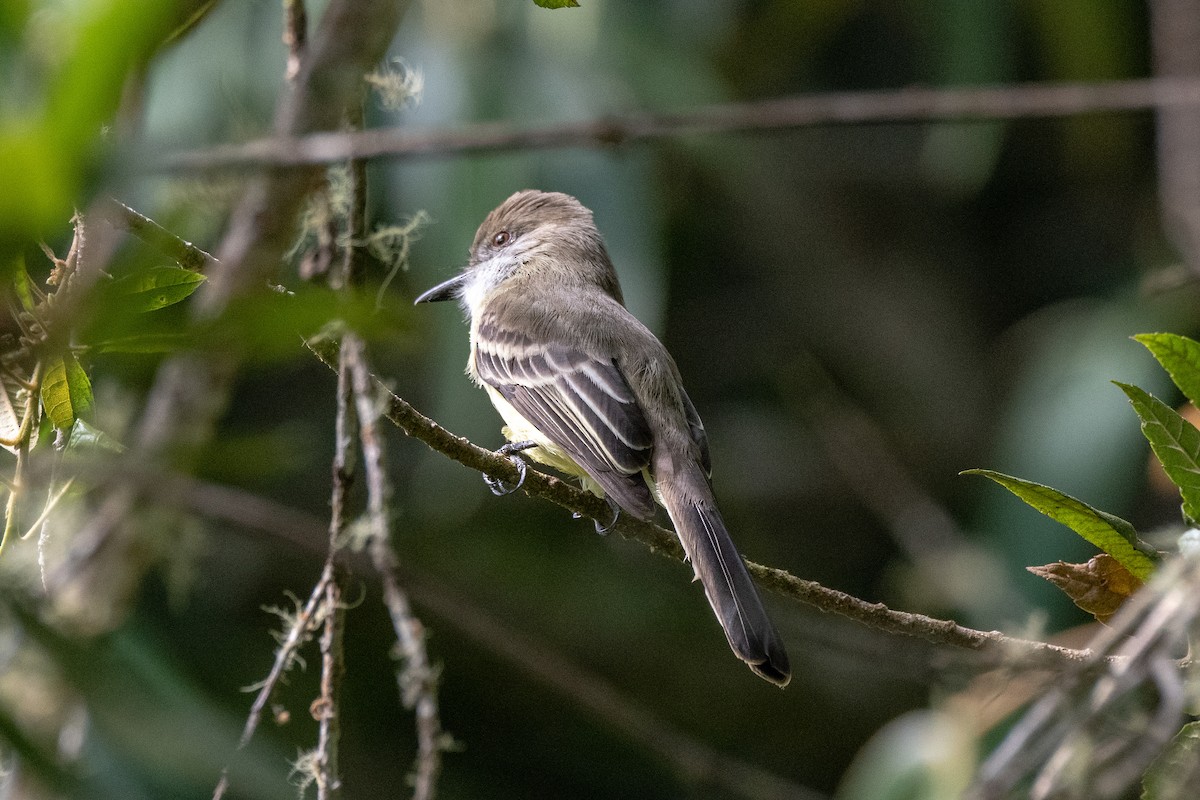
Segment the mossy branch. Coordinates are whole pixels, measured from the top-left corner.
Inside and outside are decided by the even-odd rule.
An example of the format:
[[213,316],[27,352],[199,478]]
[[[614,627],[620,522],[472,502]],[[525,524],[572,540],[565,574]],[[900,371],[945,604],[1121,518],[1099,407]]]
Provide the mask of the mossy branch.
[[[1066,648],[1039,641],[1019,639],[994,631],[978,631],[955,623],[918,614],[894,610],[881,603],[872,603],[777,569],[747,560],[749,572],[761,585],[781,595],[830,613],[835,613],[885,633],[923,639],[935,644],[977,652],[984,661],[1011,667],[1057,670],[1090,661],[1093,651]],[[409,436],[420,440],[435,451],[474,470],[515,484],[520,477],[517,469],[508,459],[450,432],[416,409],[376,377],[377,389],[388,404],[384,416]],[[526,496],[547,500],[577,514],[606,524],[613,514],[607,502],[564,481],[530,468],[521,487]],[[658,553],[682,562],[685,553],[671,530],[621,514],[613,530],[628,539],[638,541]],[[334,340],[312,340],[307,345],[326,365],[336,370],[338,345]]]

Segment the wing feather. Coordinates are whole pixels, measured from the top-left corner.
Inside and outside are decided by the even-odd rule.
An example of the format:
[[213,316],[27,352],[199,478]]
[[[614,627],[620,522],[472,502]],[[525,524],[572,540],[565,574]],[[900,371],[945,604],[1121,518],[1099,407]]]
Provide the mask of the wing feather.
[[499,327],[494,320],[483,320],[476,335],[474,363],[478,378],[498,391],[523,417],[566,453],[624,509],[642,518],[653,514],[654,503],[641,471],[650,464],[653,437],[645,416],[617,362],[598,358],[560,341],[539,345],[523,334]]

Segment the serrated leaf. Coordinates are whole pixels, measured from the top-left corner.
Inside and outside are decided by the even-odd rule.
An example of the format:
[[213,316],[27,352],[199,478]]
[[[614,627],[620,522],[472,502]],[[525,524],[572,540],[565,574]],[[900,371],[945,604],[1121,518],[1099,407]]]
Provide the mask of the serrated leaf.
[[158,310],[182,301],[192,294],[207,279],[200,273],[174,266],[156,267],[120,278],[109,288],[120,301],[123,307],[133,312],[148,312]]
[[1178,335],[1167,333],[1137,334],[1134,339],[1146,347],[1170,376],[1175,384],[1194,406],[1200,407],[1200,342]]
[[1115,382],[1125,393],[1141,421],[1141,430],[1171,481],[1179,488],[1183,501],[1183,513],[1188,520],[1194,523],[1200,520],[1200,430],[1185,420],[1173,409],[1140,388],[1132,385]]
[[1139,580],[1145,581],[1154,571],[1157,558],[1156,549],[1140,539],[1132,525],[1119,517],[1099,510],[1077,499],[1050,487],[990,470],[972,469],[960,473],[966,475],[980,475],[990,479],[1007,489],[1036,510],[1073,530],[1083,538],[1114,558]]
[[1028,571],[1055,584],[1081,609],[1091,614],[1102,623],[1107,623],[1120,607],[1143,583],[1115,559],[1104,552],[1094,557],[1084,564],[1060,562],[1043,566],[1027,566]]
[[1168,747],[1151,765],[1144,775],[1142,800],[1189,800],[1195,797],[1196,787],[1200,781],[1200,722],[1193,721],[1184,725]]
[[70,430],[78,417],[89,410],[94,403],[90,382],[85,372],[73,355],[67,353],[49,361],[41,386],[41,399],[46,415],[57,429]]
[[579,3],[574,0],[533,0],[537,6],[548,9],[553,9],[573,7],[579,7]]

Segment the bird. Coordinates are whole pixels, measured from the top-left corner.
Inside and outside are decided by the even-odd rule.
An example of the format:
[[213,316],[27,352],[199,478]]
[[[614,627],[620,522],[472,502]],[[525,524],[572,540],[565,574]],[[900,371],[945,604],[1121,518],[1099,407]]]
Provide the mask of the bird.
[[757,675],[783,688],[792,676],[787,653],[719,512],[711,484],[711,456],[705,427],[684,388],[677,364],[659,339],[625,307],[618,277],[590,210],[573,196],[528,189],[513,194],[487,215],[475,235],[467,265],[460,273],[417,296],[414,304],[457,300],[469,318],[470,344],[467,373],[485,392],[506,424],[502,431],[509,443],[500,452],[521,454],[579,480],[582,486],[637,519],[652,520],[659,505],[663,506],[733,652]]

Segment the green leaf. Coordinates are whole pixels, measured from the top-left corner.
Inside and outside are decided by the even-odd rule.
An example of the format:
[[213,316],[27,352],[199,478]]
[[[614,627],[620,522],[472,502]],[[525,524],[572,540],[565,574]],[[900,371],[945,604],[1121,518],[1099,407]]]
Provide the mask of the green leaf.
[[76,419],[88,413],[94,405],[94,398],[89,377],[73,354],[68,353],[64,357],[64,364],[66,371],[67,384]]
[[110,290],[123,307],[132,312],[146,312],[158,310],[182,301],[192,294],[206,278],[203,274],[173,266],[164,266],[154,268],[121,278],[113,283]]
[[81,419],[77,419],[70,431],[65,449],[67,452],[84,453],[104,452],[113,453],[121,453],[126,449],[120,442],[103,431],[90,425]]
[[1200,432],[1171,408],[1137,386],[1115,382],[1126,394],[1140,419],[1142,431],[1171,481],[1179,488],[1183,501],[1183,513],[1190,522],[1195,523],[1200,519]]
[[90,382],[85,372],[73,355],[68,353],[49,361],[41,386],[41,399],[46,415],[57,429],[70,430],[78,417],[88,411],[94,403]]
[[579,3],[574,0],[534,0],[534,3],[541,8],[552,9],[575,7],[579,7]]
[[1184,725],[1167,749],[1154,761],[1144,775],[1142,800],[1185,800],[1195,796],[1197,782],[1200,778],[1200,722],[1195,721]]
[[33,292],[31,287],[33,283],[27,271],[24,256],[19,254],[15,262],[12,276],[14,293],[19,301],[21,309],[25,311],[32,311],[35,304]]
[[1007,489],[1029,505],[1050,518],[1070,528],[1083,538],[1114,558],[1139,580],[1145,581],[1154,571],[1157,554],[1153,547],[1141,540],[1130,523],[1114,515],[1099,510],[1079,500],[1050,487],[990,470],[972,469],[960,473],[966,475],[979,475],[989,478]]
[[[72,4],[70,12],[55,17],[55,56],[40,68],[16,70],[44,76],[40,105],[12,114],[21,103],[5,103],[7,113],[0,117],[0,240],[0,254],[20,240],[36,239],[69,217],[73,204],[78,202],[97,161],[106,151],[97,141],[101,126],[110,121],[132,74],[140,74],[140,67],[170,28],[181,3],[138,0],[91,0]],[[12,54],[5,49],[5,84],[11,83]],[[11,18],[8,1],[0,4],[3,17]]]
[[1169,374],[1175,384],[1192,404],[1200,408],[1200,342],[1178,335],[1166,333],[1138,334],[1134,339],[1145,346]]

